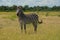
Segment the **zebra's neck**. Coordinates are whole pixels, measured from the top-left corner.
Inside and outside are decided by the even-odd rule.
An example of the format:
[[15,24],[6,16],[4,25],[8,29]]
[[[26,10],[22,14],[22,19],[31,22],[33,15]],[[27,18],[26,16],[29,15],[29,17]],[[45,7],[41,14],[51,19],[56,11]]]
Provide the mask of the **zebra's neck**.
[[25,16],[24,12],[23,14],[22,12],[20,15],[21,18],[24,18]]
[[19,16],[20,18],[24,18],[25,16],[24,12],[22,12],[24,11],[20,9],[19,12]]

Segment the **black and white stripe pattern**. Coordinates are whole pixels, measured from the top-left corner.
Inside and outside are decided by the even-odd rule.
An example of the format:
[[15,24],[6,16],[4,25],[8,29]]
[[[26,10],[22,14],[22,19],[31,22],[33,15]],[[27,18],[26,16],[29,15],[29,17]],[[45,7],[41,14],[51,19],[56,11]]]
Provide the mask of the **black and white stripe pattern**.
[[17,11],[17,15],[19,19],[19,21],[21,25],[21,31],[23,29],[23,25],[24,25],[24,29],[26,33],[26,24],[32,23],[34,27],[34,31],[37,31],[37,23],[43,23],[42,22],[42,20],[39,22],[38,17],[38,15],[34,13],[26,14],[24,14],[20,6],[19,8],[18,6]]

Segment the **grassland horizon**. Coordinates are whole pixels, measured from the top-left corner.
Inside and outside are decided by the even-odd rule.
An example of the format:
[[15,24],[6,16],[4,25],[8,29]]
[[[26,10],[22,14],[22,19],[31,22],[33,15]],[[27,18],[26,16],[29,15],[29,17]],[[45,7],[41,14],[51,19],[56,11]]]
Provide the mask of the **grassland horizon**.
[[[59,11],[57,12],[53,11],[49,12],[45,11],[47,12],[34,12],[37,13],[37,15],[40,17],[38,18],[43,20],[43,23],[42,24],[38,24],[38,26],[37,33],[34,33],[34,30],[32,24],[27,24],[27,33],[25,35],[24,30],[21,34],[20,25],[18,19],[17,15],[16,17],[16,12],[0,12],[0,40],[60,40],[60,12]],[[26,14],[33,13],[33,12],[23,12]]]

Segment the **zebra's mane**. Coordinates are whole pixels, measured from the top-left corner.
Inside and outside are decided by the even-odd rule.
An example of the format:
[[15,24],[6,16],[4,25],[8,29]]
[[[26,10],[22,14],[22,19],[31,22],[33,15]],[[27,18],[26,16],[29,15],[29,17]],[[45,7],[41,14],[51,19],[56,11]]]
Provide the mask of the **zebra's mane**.
[[18,15],[22,18],[26,17],[25,16],[24,12],[22,11],[24,10],[19,10],[20,14]]

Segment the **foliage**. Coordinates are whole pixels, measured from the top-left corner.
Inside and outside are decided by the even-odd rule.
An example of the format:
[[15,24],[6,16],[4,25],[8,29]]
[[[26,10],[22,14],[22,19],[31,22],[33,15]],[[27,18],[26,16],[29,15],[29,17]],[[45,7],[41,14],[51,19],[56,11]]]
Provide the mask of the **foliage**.
[[[22,6],[24,11],[60,11],[60,6],[55,6],[51,7],[45,6],[38,6],[30,7],[27,5],[23,6]],[[8,11],[6,12],[11,11],[16,11],[17,6],[15,5],[11,6],[10,7],[8,6],[0,6],[0,11]]]

